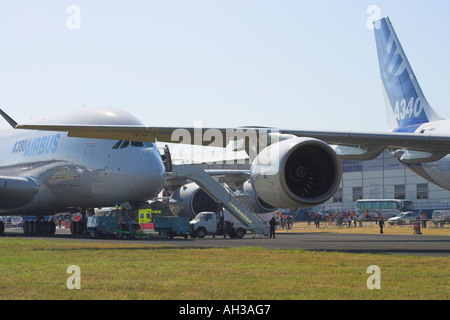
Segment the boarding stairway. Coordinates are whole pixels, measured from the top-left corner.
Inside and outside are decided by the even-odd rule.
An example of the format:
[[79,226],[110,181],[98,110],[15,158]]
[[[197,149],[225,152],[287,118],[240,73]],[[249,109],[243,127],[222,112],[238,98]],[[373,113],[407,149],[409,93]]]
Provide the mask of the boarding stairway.
[[167,172],[168,176],[183,178],[193,181],[200,187],[212,198],[218,203],[220,204],[248,230],[261,235],[268,236],[269,234],[269,226],[261,220],[258,216],[251,212],[240,202],[236,198],[231,191],[227,190],[224,186],[211,176],[199,165],[171,165],[171,171]]

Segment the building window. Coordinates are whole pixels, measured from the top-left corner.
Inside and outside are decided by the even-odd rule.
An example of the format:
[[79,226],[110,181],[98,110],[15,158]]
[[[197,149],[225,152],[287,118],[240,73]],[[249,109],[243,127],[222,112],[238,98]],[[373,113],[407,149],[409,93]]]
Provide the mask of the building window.
[[394,188],[394,198],[397,199],[405,199],[405,185],[395,185]]
[[343,194],[343,189],[341,188],[339,188],[333,196],[333,202],[342,202]]
[[341,162],[342,171],[345,172],[361,172],[363,167],[363,163],[362,161],[350,160],[345,160]]
[[362,187],[353,187],[353,201],[355,201],[359,199],[362,199],[363,197],[363,191]]
[[428,184],[426,183],[422,184],[417,184],[417,199],[428,199]]

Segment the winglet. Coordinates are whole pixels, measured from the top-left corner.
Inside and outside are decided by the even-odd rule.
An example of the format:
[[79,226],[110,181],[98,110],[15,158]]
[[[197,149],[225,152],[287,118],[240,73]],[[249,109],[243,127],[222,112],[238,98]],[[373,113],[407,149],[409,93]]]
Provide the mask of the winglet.
[[18,127],[17,126],[17,122],[15,121],[10,117],[1,109],[0,108],[0,113],[5,120],[14,128]]

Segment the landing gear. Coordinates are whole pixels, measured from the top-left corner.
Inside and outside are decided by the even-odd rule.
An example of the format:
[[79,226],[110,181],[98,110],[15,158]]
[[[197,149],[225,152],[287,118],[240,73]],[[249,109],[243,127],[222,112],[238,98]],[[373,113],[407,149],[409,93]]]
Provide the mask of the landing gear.
[[[87,214],[88,214],[86,209],[81,209],[78,217],[70,222],[70,231],[72,235],[84,235],[86,231],[87,227]],[[93,210],[92,212],[91,216],[93,214]]]
[[56,228],[55,222],[53,221],[25,221],[23,224],[23,228],[24,234],[31,235],[51,235],[55,234]]
[[83,220],[79,221],[72,221],[70,225],[70,231],[72,235],[83,235],[86,230],[86,222]]
[[4,234],[4,222],[2,221],[0,221],[0,236]]

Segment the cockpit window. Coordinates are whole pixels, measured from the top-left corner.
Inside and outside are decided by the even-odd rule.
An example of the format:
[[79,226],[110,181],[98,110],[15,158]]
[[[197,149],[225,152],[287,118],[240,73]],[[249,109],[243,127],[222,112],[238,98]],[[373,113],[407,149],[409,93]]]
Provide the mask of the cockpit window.
[[118,149],[120,145],[123,141],[121,140],[117,142],[112,148],[113,149]]
[[123,149],[129,146],[130,141],[125,141],[121,144],[120,149]]
[[113,149],[122,149],[126,148],[130,145],[134,147],[144,148],[149,148],[153,147],[153,144],[151,143],[145,143],[138,141],[125,141],[121,140],[117,142],[116,142],[112,148]]
[[136,141],[132,141],[131,144],[131,146],[138,147],[144,147],[144,146],[143,142]]

